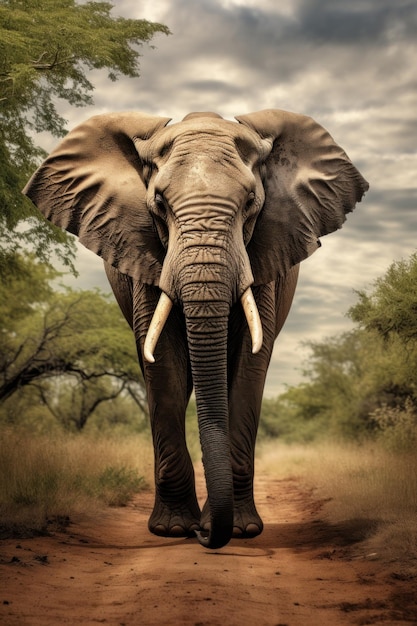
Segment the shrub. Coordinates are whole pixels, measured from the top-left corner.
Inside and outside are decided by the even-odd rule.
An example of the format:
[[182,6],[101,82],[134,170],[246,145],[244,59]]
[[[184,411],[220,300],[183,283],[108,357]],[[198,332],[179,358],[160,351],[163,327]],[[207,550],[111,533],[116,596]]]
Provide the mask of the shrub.
[[376,425],[378,438],[386,448],[395,452],[411,452],[416,449],[417,439],[417,415],[414,404],[409,397],[405,402],[404,407],[395,407],[384,405],[371,413],[370,417]]

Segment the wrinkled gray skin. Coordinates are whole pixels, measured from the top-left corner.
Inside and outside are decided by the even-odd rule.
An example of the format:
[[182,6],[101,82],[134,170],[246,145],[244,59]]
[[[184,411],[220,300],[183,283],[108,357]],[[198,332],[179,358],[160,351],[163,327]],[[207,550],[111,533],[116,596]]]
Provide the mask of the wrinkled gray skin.
[[[233,537],[256,537],[263,529],[253,498],[254,450],[264,384],[274,342],[288,314],[297,281],[298,264],[319,246],[318,238],[339,228],[369,186],[328,133],[310,118],[274,109],[237,117],[238,124],[209,113],[190,114],[180,123],[168,125],[169,119],[128,112],[96,116],[74,129],[36,172],[24,191],[50,220],[80,237],[80,242],[104,258],[107,275],[120,306],[135,335],[148,396],[155,454],[155,505],[148,524],[151,531],[160,536],[190,536],[196,531],[202,545],[218,549]],[[208,495],[202,514],[196,500],[193,469],[184,438],[185,409],[194,386]],[[161,290],[175,303],[154,350],[155,363],[144,360],[144,342]],[[251,285],[263,327],[263,344],[257,355],[251,352],[251,337],[239,298]]]

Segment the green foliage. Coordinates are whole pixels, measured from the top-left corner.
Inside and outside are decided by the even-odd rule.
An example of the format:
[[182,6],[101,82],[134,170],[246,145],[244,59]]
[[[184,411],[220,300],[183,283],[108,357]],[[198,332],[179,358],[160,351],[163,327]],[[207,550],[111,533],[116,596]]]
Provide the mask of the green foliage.
[[36,262],[34,255],[28,255],[24,257],[18,254],[9,254],[8,259],[8,271],[1,274],[0,281],[0,312],[1,328],[10,331],[14,330],[21,320],[29,316],[37,306],[42,306],[53,294],[52,282],[61,275],[50,266]]
[[[21,272],[0,285],[0,398],[4,401],[29,386],[36,391],[37,397],[66,428],[81,430],[89,417],[101,403],[123,396],[132,400],[144,411],[145,403],[144,387],[137,361],[136,349],[133,336],[117,305],[109,296],[97,291],[76,291],[69,289],[54,290],[51,281],[58,275],[48,267],[35,262],[32,257],[15,259],[25,273]],[[16,408],[11,401],[3,409],[11,422],[15,420]]]
[[361,440],[367,437],[378,438],[394,450],[407,450],[417,442],[417,254],[413,254],[409,260],[393,263],[384,276],[376,281],[371,293],[360,292],[357,304],[350,309],[349,314],[358,327],[350,332],[321,342],[309,342],[311,353],[304,372],[308,381],[287,391],[274,401],[264,401],[260,433],[280,437],[287,441],[306,441],[325,437]]
[[[90,80],[91,70],[107,70],[108,79],[115,82],[121,75],[139,77],[139,49],[145,43],[149,43],[156,33],[170,34],[166,26],[144,20],[134,20],[111,16],[112,4],[105,2],[89,2],[78,3],[74,0],[0,0],[0,215],[0,234],[3,244],[3,252],[0,256],[0,264],[5,262],[5,250],[16,250],[23,242],[31,244],[38,258],[46,262],[54,251],[69,265],[74,251],[71,238],[42,219],[28,200],[22,196],[21,189],[44,155],[43,150],[36,146],[33,137],[35,133],[47,132],[57,137],[64,137],[66,122],[58,112],[58,102],[63,100],[76,107],[92,105],[93,84]],[[24,229],[16,227],[22,220],[26,220]]]
[[145,400],[145,395],[142,383],[137,383],[138,387],[138,393],[141,397],[141,403],[138,407],[138,399],[131,396],[130,393],[122,393],[116,398],[110,401],[106,401],[97,406],[89,418],[85,429],[87,433],[103,433],[136,434],[150,431],[150,423],[148,413],[148,409]]
[[[321,416],[319,411],[315,412],[313,395],[309,391],[309,384],[304,384],[297,387],[291,387],[276,399],[263,399],[261,416],[257,439],[262,442],[267,440],[278,439],[288,444],[296,442],[308,443],[322,437],[326,429],[325,417]],[[310,404],[313,398],[313,405]]]
[[[381,344],[380,353],[384,356],[385,380],[385,387],[376,387],[380,395],[378,407],[385,414],[396,415],[398,423],[409,420],[414,414],[414,429],[417,425],[415,417],[417,413],[417,253],[413,253],[409,259],[395,262],[390,266],[384,276],[376,280],[371,294],[360,292],[358,303],[349,310],[348,314],[364,331],[369,336],[377,336]],[[385,427],[391,431],[392,427],[388,425],[389,419]],[[379,421],[379,430],[384,422]]]
[[143,477],[139,475],[135,469],[122,466],[117,467],[111,466],[107,466],[97,477],[92,491],[97,490],[98,496],[111,506],[125,506],[129,501],[134,493],[138,492],[147,485]]
[[376,281],[372,293],[358,292],[359,300],[349,311],[349,316],[362,327],[368,330],[374,330],[385,339],[397,335],[404,343],[417,341],[417,253],[413,253],[408,261],[404,260],[392,263],[384,276]]
[[[305,441],[325,437],[355,437],[368,430],[366,400],[368,391],[367,372],[370,345],[369,338],[360,331],[353,331],[323,342],[312,342],[308,344],[311,350],[311,355],[305,369],[305,375],[310,381],[288,389],[278,400],[286,426],[284,436],[287,441]],[[373,346],[373,355],[378,347]]]

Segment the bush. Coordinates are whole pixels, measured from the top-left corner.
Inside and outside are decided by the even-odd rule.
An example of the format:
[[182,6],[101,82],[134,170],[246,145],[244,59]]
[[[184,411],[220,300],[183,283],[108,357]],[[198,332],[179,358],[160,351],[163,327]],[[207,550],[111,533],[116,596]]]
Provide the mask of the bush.
[[411,452],[416,449],[417,441],[417,414],[414,403],[408,397],[403,408],[384,405],[371,413],[370,418],[376,424],[378,438],[386,448],[395,452]]
[[112,506],[125,506],[131,498],[133,494],[138,492],[146,486],[146,482],[143,476],[139,475],[137,470],[123,466],[115,467],[110,466],[105,468],[103,472],[97,477],[97,493],[98,497],[104,500],[108,504]]

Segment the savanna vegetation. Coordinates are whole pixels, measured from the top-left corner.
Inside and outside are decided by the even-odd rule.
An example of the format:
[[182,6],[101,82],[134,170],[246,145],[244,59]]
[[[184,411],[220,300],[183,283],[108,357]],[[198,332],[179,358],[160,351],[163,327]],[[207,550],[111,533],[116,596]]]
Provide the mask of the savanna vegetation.
[[355,325],[352,331],[322,342],[310,344],[311,354],[305,370],[306,382],[289,389],[277,399],[264,401],[261,429],[264,439],[260,447],[261,463],[266,470],[283,475],[294,475],[314,491],[314,495],[326,502],[321,514],[331,522],[356,520],[369,530],[363,549],[374,558],[407,562],[415,571],[417,560],[417,265],[417,253],[408,259],[392,263],[385,274],[377,280],[369,292],[358,292],[357,302],[348,313]]
[[8,427],[3,424],[0,430],[0,538],[14,535],[25,536],[63,528],[76,514],[98,513],[106,506],[124,506],[137,493],[151,484],[152,476],[152,451],[147,437],[133,432],[130,437],[119,435],[117,431],[111,433],[92,431],[79,435],[56,430],[49,433],[34,434],[29,428]]
[[[52,286],[58,275],[51,267],[36,262],[30,255],[16,259],[20,269],[16,276],[9,276],[0,282],[0,317],[1,321],[0,350],[0,398],[4,417],[9,424],[19,424],[22,419],[27,423],[29,414],[40,404],[44,409],[38,428],[45,422],[49,425],[52,418],[68,431],[83,431],[89,418],[107,403],[112,400],[112,415],[101,411],[102,421],[122,424],[132,412],[131,405],[138,409],[143,421],[146,415],[146,404],[144,386],[137,361],[136,349],[132,334],[117,305],[109,296],[98,291],[75,291],[68,288]],[[34,421],[39,421],[35,414]]]
[[[30,255],[14,259],[20,270],[14,275],[3,276],[0,286],[0,528],[20,531],[24,528],[38,531],[81,510],[95,510],[100,504],[123,505],[132,495],[151,481],[151,448],[148,436],[146,445],[141,432],[148,429],[144,384],[139,369],[133,336],[117,305],[109,296],[98,291],[77,291],[59,286],[59,275],[49,266],[38,262]],[[129,438],[122,436],[128,430]]]
[[[126,503],[137,491],[152,483],[152,450],[143,384],[138,366],[132,334],[114,302],[98,291],[82,292],[61,288],[56,272],[29,256],[16,260],[26,271],[1,283],[1,353],[0,380],[3,389],[16,382],[0,403],[0,470],[1,476],[0,507],[3,529],[47,529],[82,510]],[[305,370],[305,381],[276,398],[264,400],[258,450],[258,467],[275,475],[296,477],[325,504],[322,514],[331,523],[358,519],[369,535],[363,550],[379,559],[417,559],[417,467],[416,366],[417,350],[414,312],[417,300],[417,253],[405,261],[395,262],[368,293],[359,293],[357,303],[348,313],[354,323],[353,331],[311,346],[311,355]],[[200,456],[195,406],[191,403],[187,419],[188,444],[196,461]],[[82,406],[90,407],[86,420],[83,416]]]
[[309,442],[325,438],[360,442],[372,439],[392,450],[414,450],[417,442],[417,253],[408,259],[394,262],[383,276],[378,279],[369,293],[359,291],[357,302],[347,313],[355,325],[350,332],[318,342],[309,342],[310,356],[304,371],[305,382],[289,389],[277,399],[264,401],[263,434],[270,437],[278,437],[287,442]]
[[322,503],[320,518],[332,525],[337,525],[341,536],[350,540],[353,536],[358,543],[353,548],[353,556],[357,558],[368,558],[387,563],[394,562],[400,563],[404,571],[413,576],[417,575],[417,456],[414,450],[400,453],[386,448],[369,439],[359,444],[324,439],[313,444],[283,444],[276,440],[263,441],[258,449],[258,471],[266,472],[282,479],[290,477],[312,494],[313,498]]

